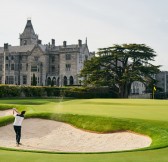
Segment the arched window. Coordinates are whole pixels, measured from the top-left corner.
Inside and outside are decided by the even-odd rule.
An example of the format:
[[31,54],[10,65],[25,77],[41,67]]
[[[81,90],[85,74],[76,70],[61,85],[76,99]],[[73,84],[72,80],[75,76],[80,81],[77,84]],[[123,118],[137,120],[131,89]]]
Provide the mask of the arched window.
[[72,76],[70,76],[70,85],[73,85],[74,84],[74,80]]
[[57,80],[57,84],[55,85],[59,86],[60,84],[60,80],[58,76]]
[[51,85],[51,78],[49,76],[47,80],[47,85]]
[[67,84],[67,78],[68,77],[64,76],[64,86],[68,85]]
[[56,85],[56,78],[54,76],[51,83],[51,87],[52,86]]

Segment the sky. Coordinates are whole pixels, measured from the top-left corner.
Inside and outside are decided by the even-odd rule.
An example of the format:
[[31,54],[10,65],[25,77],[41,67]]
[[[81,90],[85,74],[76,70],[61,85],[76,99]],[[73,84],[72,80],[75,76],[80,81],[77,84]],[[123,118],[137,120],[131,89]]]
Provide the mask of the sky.
[[67,41],[67,44],[77,44],[79,38],[84,42],[85,42],[87,36],[88,45],[90,52],[97,52],[99,48],[108,47],[115,44],[132,43],[136,43],[145,44],[154,49],[157,55],[153,64],[158,65],[162,65],[161,70],[168,70],[168,0],[0,0],[1,9],[0,10],[0,46],[3,46],[5,42],[14,45],[19,45],[19,33],[22,33],[25,27],[28,18],[31,18],[35,33],[39,35],[39,39],[41,39],[43,44],[48,44],[53,39],[55,39],[56,45],[62,45],[62,41]]

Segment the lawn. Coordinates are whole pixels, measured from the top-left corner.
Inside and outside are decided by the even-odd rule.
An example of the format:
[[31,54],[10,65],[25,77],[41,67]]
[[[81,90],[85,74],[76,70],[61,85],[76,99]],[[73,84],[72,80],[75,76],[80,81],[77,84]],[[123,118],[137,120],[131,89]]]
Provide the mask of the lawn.
[[[168,160],[168,101],[164,100],[145,100],[115,99],[87,99],[83,100],[47,99],[0,99],[0,109],[10,108],[14,106],[20,110],[27,109],[27,117],[37,117],[44,118],[66,122],[80,128],[100,132],[111,132],[117,130],[130,130],[148,135],[153,138],[153,142],[150,148],[142,150],[129,152],[110,153],[90,154],[64,154],[42,153],[27,152],[7,150],[0,150],[0,162],[11,161],[15,162],[26,161],[38,161],[42,162],[49,161],[62,161],[60,162],[69,161],[77,161],[81,162],[88,161],[92,162],[96,161],[97,162],[101,161],[120,162],[167,162]],[[13,121],[13,117],[2,117],[0,120],[0,125],[4,125]]]

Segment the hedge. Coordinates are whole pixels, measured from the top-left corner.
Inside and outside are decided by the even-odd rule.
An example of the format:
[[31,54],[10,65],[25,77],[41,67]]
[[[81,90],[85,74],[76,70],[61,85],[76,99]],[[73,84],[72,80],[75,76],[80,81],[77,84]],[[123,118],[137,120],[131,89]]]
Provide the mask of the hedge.
[[79,98],[118,98],[117,94],[116,94],[107,87],[96,88],[92,87],[55,87],[37,86],[27,86],[9,85],[0,85],[0,98],[9,97],[60,97]]

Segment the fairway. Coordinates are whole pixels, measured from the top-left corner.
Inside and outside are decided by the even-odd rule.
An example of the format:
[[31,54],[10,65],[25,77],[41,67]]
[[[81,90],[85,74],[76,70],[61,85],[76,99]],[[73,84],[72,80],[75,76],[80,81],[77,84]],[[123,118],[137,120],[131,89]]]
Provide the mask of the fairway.
[[[112,152],[106,153],[84,154],[54,154],[53,152],[49,153],[19,152],[12,150],[0,150],[0,162],[11,161],[38,161],[42,162],[47,161],[74,161],[74,159],[79,162],[90,161],[100,161],[129,162],[133,161],[140,162],[164,162],[168,161],[168,155],[167,157],[168,149],[168,101],[164,100],[142,100],[138,99],[134,100],[126,99],[83,99],[79,100],[57,99],[0,99],[0,110],[11,108],[15,106],[20,110],[26,109],[27,112],[26,117],[29,118],[38,118],[48,119],[65,122],[70,124],[81,129],[91,130],[97,132],[111,132],[121,130],[128,130],[136,132],[142,134],[147,135],[151,137],[153,141],[150,147],[146,149],[137,150],[129,152],[122,152],[118,153]],[[0,126],[5,125],[12,122],[13,118],[10,116],[6,117],[0,117]],[[19,155],[19,159],[15,158]],[[0,136],[2,135],[0,131]]]

